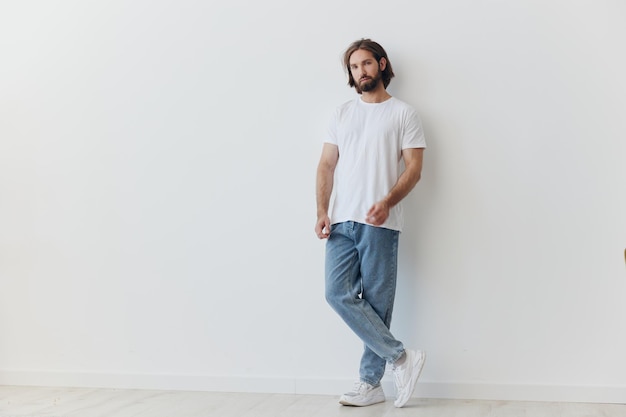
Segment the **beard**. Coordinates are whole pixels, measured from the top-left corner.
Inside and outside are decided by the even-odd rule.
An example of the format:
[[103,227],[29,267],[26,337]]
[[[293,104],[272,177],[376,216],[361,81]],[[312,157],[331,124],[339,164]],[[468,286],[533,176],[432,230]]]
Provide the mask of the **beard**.
[[359,89],[363,92],[367,92],[372,91],[377,88],[377,87],[379,83],[382,79],[382,75],[380,71],[378,71],[376,75],[372,78],[364,80],[359,82]]

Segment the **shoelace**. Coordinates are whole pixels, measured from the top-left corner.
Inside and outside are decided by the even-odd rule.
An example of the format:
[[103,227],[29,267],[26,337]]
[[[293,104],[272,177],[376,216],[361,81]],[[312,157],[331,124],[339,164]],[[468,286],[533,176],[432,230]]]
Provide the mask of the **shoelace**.
[[363,393],[361,392],[365,390],[367,384],[365,382],[359,381],[354,383],[353,389],[351,393],[358,394],[356,395]]

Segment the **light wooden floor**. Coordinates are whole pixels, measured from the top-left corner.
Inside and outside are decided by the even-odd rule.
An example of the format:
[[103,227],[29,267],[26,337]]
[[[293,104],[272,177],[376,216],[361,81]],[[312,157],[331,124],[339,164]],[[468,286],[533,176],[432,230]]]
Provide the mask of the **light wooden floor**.
[[0,417],[183,417],[332,417],[336,416],[365,417],[413,416],[426,417],[516,417],[520,416],[535,417],[626,417],[626,405],[606,404],[550,403],[416,399],[412,399],[405,408],[395,409],[391,398],[385,403],[363,408],[345,407],[338,404],[338,396],[224,393],[171,391],[27,387],[0,386]]

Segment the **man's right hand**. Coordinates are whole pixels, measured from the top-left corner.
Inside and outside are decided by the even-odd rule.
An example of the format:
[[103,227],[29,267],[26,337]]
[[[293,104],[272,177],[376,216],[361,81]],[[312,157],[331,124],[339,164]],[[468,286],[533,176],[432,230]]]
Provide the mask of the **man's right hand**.
[[317,235],[319,239],[325,239],[329,237],[331,228],[330,224],[330,220],[328,216],[323,216],[318,218],[315,228],[315,232]]

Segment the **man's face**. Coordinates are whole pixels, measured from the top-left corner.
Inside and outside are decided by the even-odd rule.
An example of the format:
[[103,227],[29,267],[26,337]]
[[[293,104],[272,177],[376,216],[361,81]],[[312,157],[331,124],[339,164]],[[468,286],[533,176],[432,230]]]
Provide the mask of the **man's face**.
[[359,49],[352,54],[349,61],[351,74],[357,86],[361,91],[366,92],[374,90],[378,85],[382,78],[382,72],[379,64],[370,51]]

